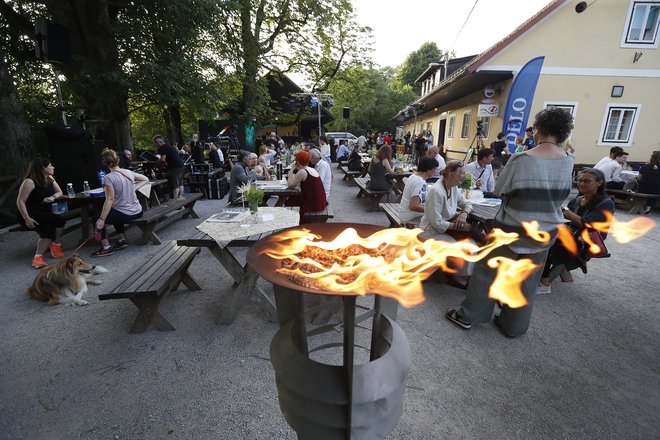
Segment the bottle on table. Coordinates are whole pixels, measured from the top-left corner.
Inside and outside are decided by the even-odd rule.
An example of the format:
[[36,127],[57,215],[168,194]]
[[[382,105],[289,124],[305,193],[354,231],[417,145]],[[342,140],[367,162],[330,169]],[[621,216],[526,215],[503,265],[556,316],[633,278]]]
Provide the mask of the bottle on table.
[[83,184],[83,192],[87,194],[89,194],[90,190],[90,186],[88,181],[84,181]]
[[67,194],[69,198],[75,198],[75,192],[72,183],[68,183],[67,186]]

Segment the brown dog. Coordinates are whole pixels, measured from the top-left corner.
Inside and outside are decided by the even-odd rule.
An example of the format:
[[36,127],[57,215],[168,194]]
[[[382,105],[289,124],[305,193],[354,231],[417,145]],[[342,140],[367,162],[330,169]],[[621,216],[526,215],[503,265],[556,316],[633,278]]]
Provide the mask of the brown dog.
[[52,305],[61,304],[65,304],[88,305],[87,301],[82,300],[83,294],[87,292],[87,284],[92,284],[96,285],[101,284],[101,281],[91,278],[91,276],[85,275],[81,272],[88,272],[92,274],[107,273],[107,269],[99,266],[92,266],[85,262],[78,255],[73,255],[55,265],[46,267],[40,270],[27,292],[31,298],[47,302]]

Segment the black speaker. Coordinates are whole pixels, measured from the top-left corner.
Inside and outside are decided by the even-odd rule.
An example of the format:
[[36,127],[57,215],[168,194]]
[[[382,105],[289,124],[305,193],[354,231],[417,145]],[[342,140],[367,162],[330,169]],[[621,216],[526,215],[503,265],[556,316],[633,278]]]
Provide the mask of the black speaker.
[[343,119],[349,119],[350,117],[350,108],[348,107],[344,107],[343,110]]
[[51,162],[55,168],[55,179],[65,192],[67,183],[72,183],[76,191],[82,191],[83,181],[88,181],[91,188],[97,188],[101,186],[97,176],[98,170],[103,170],[107,173],[109,170],[102,165],[101,158],[101,153],[105,146],[105,141],[94,141],[83,139],[74,140],[58,139],[49,139],[50,155]]
[[35,48],[36,58],[47,62],[64,64],[70,61],[71,46],[69,29],[62,25],[49,21],[44,18],[37,18],[35,21],[35,36],[36,44]]

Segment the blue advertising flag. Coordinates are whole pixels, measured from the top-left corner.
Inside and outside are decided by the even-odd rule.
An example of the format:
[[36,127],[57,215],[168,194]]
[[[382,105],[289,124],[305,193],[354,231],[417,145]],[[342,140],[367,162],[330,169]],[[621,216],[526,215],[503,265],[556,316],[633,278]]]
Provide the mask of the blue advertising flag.
[[503,120],[503,127],[502,131],[506,134],[506,140],[510,151],[514,152],[516,148],[515,140],[517,136],[524,136],[536,88],[541,70],[544,60],[544,56],[540,56],[529,61],[518,73],[514,80],[508,97]]

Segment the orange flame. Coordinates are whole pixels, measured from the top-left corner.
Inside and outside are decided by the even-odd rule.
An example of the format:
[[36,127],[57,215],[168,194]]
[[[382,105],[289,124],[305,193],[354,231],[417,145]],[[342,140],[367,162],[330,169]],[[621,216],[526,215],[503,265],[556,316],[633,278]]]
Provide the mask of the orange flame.
[[521,284],[527,277],[539,267],[529,259],[513,260],[503,257],[493,257],[487,263],[490,268],[498,268],[496,277],[489,290],[489,296],[491,299],[498,300],[513,308],[521,307],[527,305],[528,303],[521,290]]
[[[406,307],[414,306],[424,301],[422,281],[439,268],[447,272],[455,272],[456,268],[447,264],[449,259],[474,262],[485,257],[497,247],[511,243],[518,239],[518,234],[504,232],[496,228],[489,236],[490,240],[487,245],[480,247],[468,241],[450,243],[438,240],[421,241],[418,236],[423,230],[400,228],[385,229],[363,238],[352,228],[347,228],[331,242],[319,241],[320,237],[303,228],[280,232],[277,243],[265,252],[269,257],[282,260],[290,259],[299,265],[293,268],[281,267],[277,272],[309,284],[320,290],[342,294],[354,294],[363,295],[374,293],[393,298]],[[325,251],[335,251],[358,245],[375,252],[371,254],[348,255],[344,260],[320,258],[299,258],[296,254],[310,248]],[[509,283],[522,282],[522,278],[517,282],[515,277],[507,276],[505,285],[500,283],[497,288],[502,291],[497,298],[515,308],[521,301],[517,298],[509,301],[507,292],[514,291]],[[501,265],[500,271],[509,269],[512,265]],[[300,264],[313,270],[301,270]]]
[[611,213],[604,211],[606,219],[604,222],[598,222],[588,223],[586,226],[601,232],[609,233],[618,243],[624,244],[643,236],[655,227],[655,222],[647,217],[637,217],[627,222],[622,222],[615,219]]
[[577,245],[571,231],[567,226],[562,224],[558,226],[558,239],[564,248],[568,250],[572,255],[577,255],[578,251]]
[[546,231],[539,230],[539,221],[533,221],[531,222],[522,222],[522,225],[526,232],[529,237],[536,241],[540,242],[544,244],[548,244],[551,239],[551,234]]

